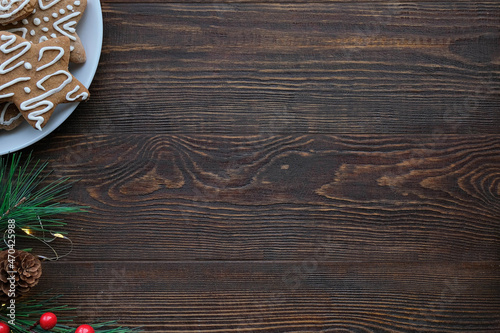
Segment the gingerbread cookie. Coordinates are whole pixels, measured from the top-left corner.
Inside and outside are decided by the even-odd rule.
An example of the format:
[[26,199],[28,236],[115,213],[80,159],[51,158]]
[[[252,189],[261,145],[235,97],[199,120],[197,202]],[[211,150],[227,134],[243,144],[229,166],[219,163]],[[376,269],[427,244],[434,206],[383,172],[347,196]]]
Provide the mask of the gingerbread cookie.
[[6,30],[17,34],[31,42],[37,44],[50,39],[65,36],[71,40],[70,51],[71,49],[70,61],[76,63],[83,63],[86,59],[85,51],[82,43],[75,29],[85,10],[87,5],[87,0],[38,0],[35,11],[33,14],[21,20],[8,25],[1,29]]
[[11,130],[15,128],[22,123],[24,119],[17,108],[13,103],[9,102],[0,104],[0,129]]
[[29,15],[33,12],[37,0],[0,0],[0,23],[8,23],[13,22],[17,20],[23,19],[25,17]]
[[17,35],[3,31],[0,35],[0,101],[11,101],[16,105],[25,119],[35,128],[41,130],[59,103],[88,100],[89,93],[85,86],[81,83],[68,71],[70,40],[66,37],[60,37],[37,44],[33,44]]

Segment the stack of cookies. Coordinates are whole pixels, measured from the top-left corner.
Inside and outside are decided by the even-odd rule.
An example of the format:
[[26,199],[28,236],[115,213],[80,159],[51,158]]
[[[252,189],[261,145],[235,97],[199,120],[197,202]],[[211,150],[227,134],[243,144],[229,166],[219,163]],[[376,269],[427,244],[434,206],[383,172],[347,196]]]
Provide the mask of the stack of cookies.
[[59,103],[86,101],[90,97],[87,88],[74,77],[68,70],[69,62],[82,63],[86,60],[85,50],[76,31],[76,27],[83,14],[87,4],[87,0],[0,0],[0,129],[11,130],[26,120],[32,127],[41,131],[46,124]]

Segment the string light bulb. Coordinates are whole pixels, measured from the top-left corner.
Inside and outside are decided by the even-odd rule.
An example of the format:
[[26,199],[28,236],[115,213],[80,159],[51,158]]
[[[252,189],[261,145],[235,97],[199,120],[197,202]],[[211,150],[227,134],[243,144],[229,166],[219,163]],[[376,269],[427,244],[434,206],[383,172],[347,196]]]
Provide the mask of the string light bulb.
[[20,229],[28,235],[32,235],[33,233],[31,229],[27,228],[22,228]]

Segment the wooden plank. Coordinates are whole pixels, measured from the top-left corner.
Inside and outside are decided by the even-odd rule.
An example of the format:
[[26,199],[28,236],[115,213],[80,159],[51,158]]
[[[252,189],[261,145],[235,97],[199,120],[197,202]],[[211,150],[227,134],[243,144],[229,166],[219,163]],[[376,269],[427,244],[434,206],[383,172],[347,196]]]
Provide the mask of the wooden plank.
[[[139,3],[154,3],[167,4],[171,3],[194,4],[204,4],[208,3],[211,4],[254,3],[307,3],[314,5],[324,3],[363,3],[367,4],[376,3],[416,3],[437,2],[434,0],[407,0],[403,1],[381,0],[316,0],[312,1],[302,0],[285,0],[287,1],[279,0],[144,0]],[[134,0],[99,0],[103,3],[137,3],[140,1]],[[440,0],[439,2],[443,3],[478,2],[474,0]],[[480,2],[484,3],[487,1],[482,1]],[[494,3],[494,1],[490,1],[490,3]]]
[[100,66],[91,88],[92,100],[82,105],[63,128],[66,133],[105,133],[102,129],[115,133],[137,133],[147,128],[149,132],[176,134],[217,133],[236,134],[341,133],[431,133],[436,127],[447,133],[499,133],[500,52],[499,45],[500,6],[496,3],[460,3],[434,2],[406,4],[375,3],[297,4],[104,4],[105,36]]
[[[92,97],[58,131],[34,146],[35,157],[48,158],[55,171],[52,177],[65,176],[82,179],[71,192],[68,201],[89,206],[89,213],[67,218],[69,235],[76,245],[69,258],[45,265],[41,284],[35,290],[65,295],[61,302],[77,308],[78,324],[105,319],[155,332],[495,332],[500,331],[500,205],[500,142],[498,105],[500,101],[500,7],[498,2],[446,1],[391,2],[379,1],[326,1],[322,4],[262,3],[159,1],[140,2],[105,0],[104,4],[105,40],[100,66],[92,87]],[[67,242],[53,244],[61,255],[69,248]]]
[[105,136],[54,136],[34,147],[37,155],[49,159],[56,176],[67,176],[81,180],[71,192],[70,201],[91,207],[88,213],[68,218],[70,235],[77,245],[73,258],[81,260],[102,260],[104,255],[110,260],[303,260],[320,251],[327,250],[329,261],[371,261],[442,260],[465,261],[498,260],[500,252],[499,201],[500,136],[458,136],[437,134],[433,136],[336,136],[318,135],[296,136],[183,136],[114,134]]
[[[40,290],[52,289],[51,293],[65,295],[60,302],[76,307],[79,323],[91,322],[97,320],[118,320],[122,325],[141,326],[147,331],[161,332],[367,332],[496,332],[500,327],[499,268],[498,264],[455,264],[451,263],[417,264],[406,263],[384,264],[373,263],[345,264],[319,262],[312,256],[307,262],[291,263],[269,262],[210,263],[134,262],[122,263],[100,262],[70,263],[45,263]],[[135,248],[130,248],[130,260],[134,258]],[[55,289],[52,281],[62,281]]]

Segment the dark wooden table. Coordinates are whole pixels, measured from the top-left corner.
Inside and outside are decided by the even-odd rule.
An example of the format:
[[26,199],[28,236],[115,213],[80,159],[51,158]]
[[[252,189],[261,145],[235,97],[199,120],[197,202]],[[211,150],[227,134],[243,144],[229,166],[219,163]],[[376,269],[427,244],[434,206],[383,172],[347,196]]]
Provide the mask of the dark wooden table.
[[91,100],[83,105],[54,133],[31,148],[37,158],[48,158],[56,175],[79,178],[67,201],[90,206],[89,213],[66,218],[76,248],[69,258],[45,265],[41,288],[65,295],[62,302],[75,307],[82,323],[100,318],[159,332],[500,332],[500,3],[496,1],[252,1],[103,1],[104,41],[100,65],[91,88]]

